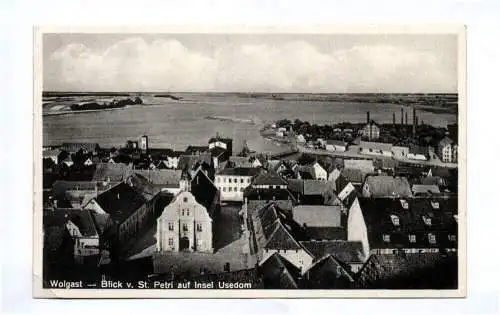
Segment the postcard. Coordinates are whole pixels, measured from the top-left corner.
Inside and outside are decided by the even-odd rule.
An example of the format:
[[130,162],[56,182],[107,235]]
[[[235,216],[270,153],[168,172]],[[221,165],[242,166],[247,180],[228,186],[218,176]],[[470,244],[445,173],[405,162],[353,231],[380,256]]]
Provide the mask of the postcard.
[[466,297],[466,28],[462,25],[436,25],[192,26],[61,27],[40,26],[34,28],[34,203],[33,296],[39,298],[253,298],[413,297]]

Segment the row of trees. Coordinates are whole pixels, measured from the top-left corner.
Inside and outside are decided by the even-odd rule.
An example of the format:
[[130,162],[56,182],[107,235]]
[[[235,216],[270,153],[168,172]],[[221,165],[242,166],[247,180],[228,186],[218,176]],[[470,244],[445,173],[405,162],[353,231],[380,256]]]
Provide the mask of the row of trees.
[[117,100],[114,100],[108,104],[103,105],[96,102],[92,102],[81,104],[73,104],[69,107],[74,111],[91,110],[107,109],[114,108],[119,108],[123,107],[127,105],[134,105],[143,104],[143,100],[139,97],[137,97],[133,99],[129,98]]

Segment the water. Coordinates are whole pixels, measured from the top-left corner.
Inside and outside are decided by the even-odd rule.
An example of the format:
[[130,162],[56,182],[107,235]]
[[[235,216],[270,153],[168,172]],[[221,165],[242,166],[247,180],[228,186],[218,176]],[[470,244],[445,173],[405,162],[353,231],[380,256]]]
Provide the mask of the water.
[[[43,116],[43,145],[57,145],[64,141],[85,142],[98,142],[102,147],[121,146],[128,140],[136,140],[141,134],[149,135],[151,147],[171,148],[182,151],[188,145],[207,145],[208,138],[218,133],[223,136],[233,138],[235,151],[240,150],[245,139],[251,149],[261,152],[279,152],[285,150],[262,138],[259,133],[262,123],[287,118],[292,120],[296,118],[318,124],[330,124],[342,122],[365,122],[366,112],[370,111],[371,118],[380,123],[392,123],[392,113],[396,112],[396,120],[400,122],[400,106],[388,103],[336,102],[310,101],[306,100],[297,101],[251,98],[246,98],[235,95],[186,94],[183,101],[174,101],[170,99],[144,96],[144,106],[136,106],[110,111],[48,116]],[[442,126],[457,122],[457,115],[445,113],[434,113],[419,111],[417,115],[427,124]],[[253,119],[257,124],[253,125],[242,122],[231,122],[205,119],[206,116],[221,116],[242,119]],[[411,121],[412,112],[408,111],[408,120]]]

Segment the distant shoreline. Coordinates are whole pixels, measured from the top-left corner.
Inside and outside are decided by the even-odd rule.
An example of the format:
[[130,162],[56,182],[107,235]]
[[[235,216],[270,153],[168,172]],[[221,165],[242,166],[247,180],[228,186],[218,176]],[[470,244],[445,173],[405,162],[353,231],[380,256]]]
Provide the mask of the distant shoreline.
[[110,111],[118,110],[127,108],[129,106],[124,106],[126,107],[105,108],[104,109],[86,110],[79,110],[75,111],[71,110],[67,111],[52,111],[54,112],[47,111],[42,113],[42,116],[53,116],[70,114],[89,113],[95,112]]

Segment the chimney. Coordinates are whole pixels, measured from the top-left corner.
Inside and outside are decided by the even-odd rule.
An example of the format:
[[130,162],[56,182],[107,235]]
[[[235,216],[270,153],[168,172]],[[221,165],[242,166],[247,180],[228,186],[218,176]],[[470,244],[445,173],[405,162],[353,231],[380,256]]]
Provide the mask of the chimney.
[[403,123],[404,111],[403,106],[401,109],[401,126],[402,128],[404,121]]
[[95,182],[94,191],[94,197],[97,197],[98,195],[98,184],[99,183]]
[[393,115],[392,119],[393,117],[393,127],[395,127],[396,123],[396,115],[394,111],[392,117]]
[[405,126],[409,125],[408,124],[408,114],[409,113],[405,112]]
[[412,131],[414,137],[416,133],[416,109],[417,108],[413,107],[413,116]]
[[370,113],[368,110],[367,115],[367,124],[371,123],[370,122]]

